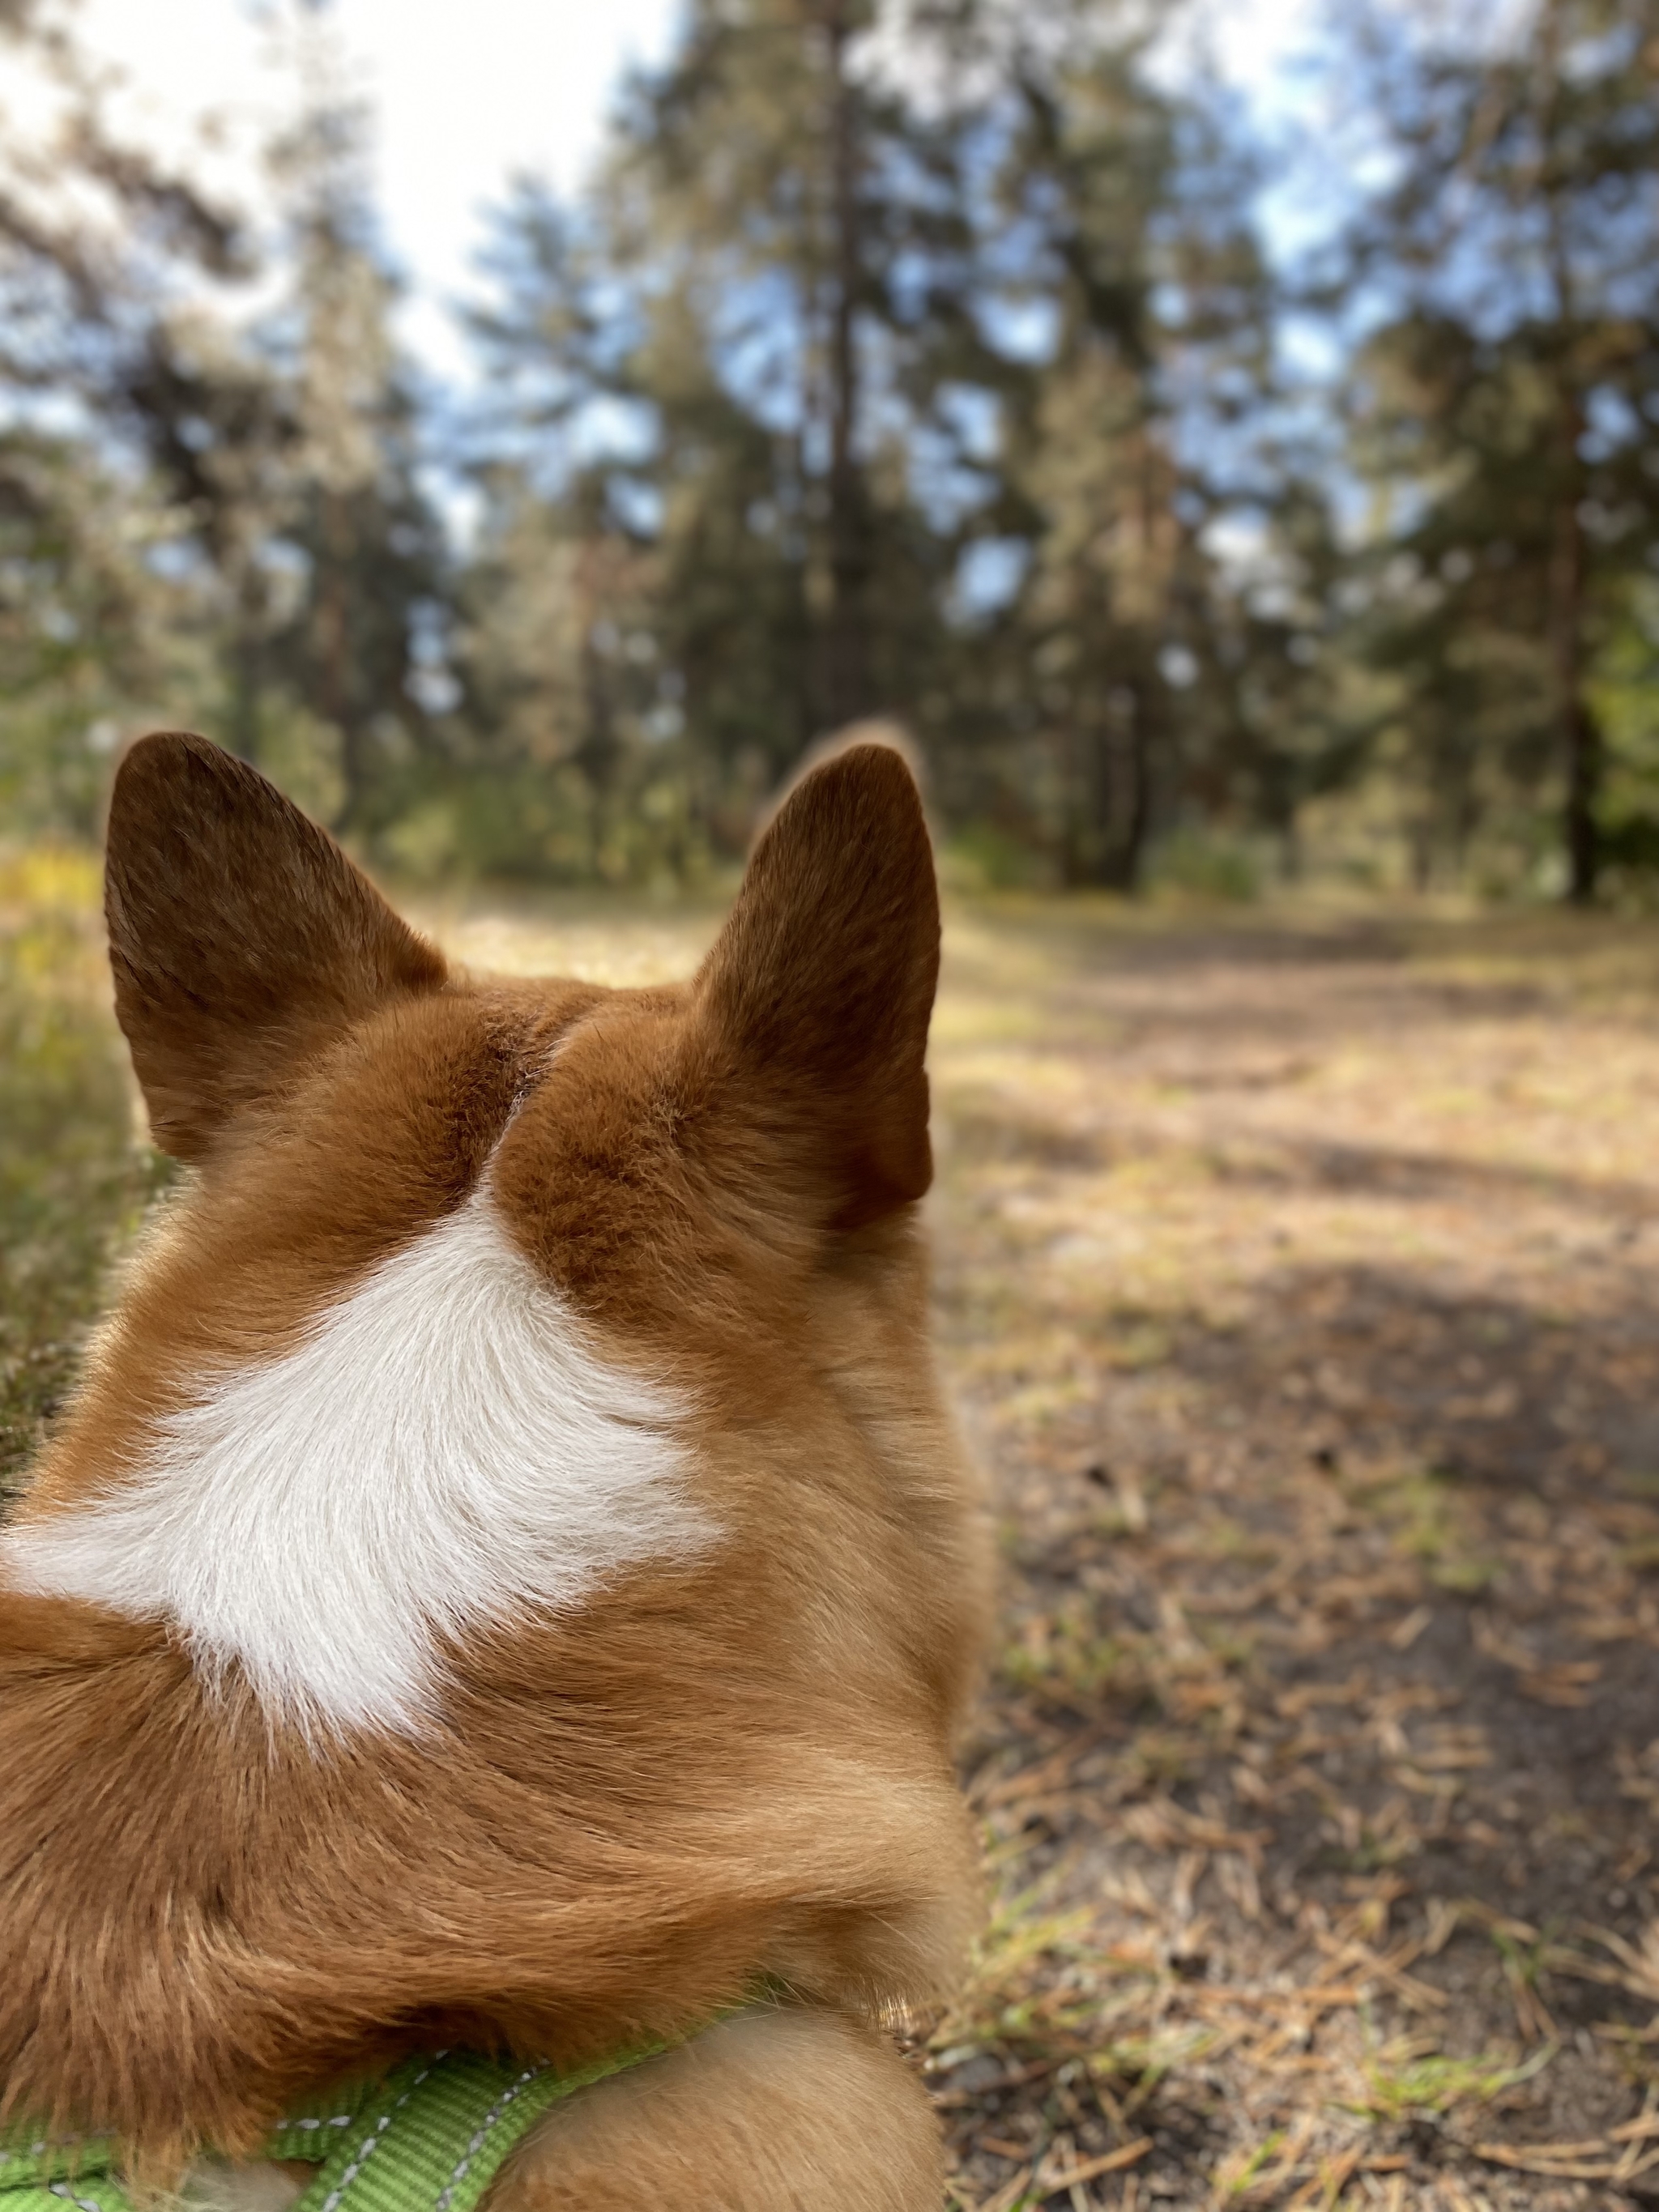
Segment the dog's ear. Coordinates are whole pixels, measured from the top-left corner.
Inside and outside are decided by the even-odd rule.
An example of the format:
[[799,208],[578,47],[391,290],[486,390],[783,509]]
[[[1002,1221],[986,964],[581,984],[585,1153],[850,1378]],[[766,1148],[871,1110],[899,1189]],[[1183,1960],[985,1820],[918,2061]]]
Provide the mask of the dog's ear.
[[819,1226],[860,1227],[923,1195],[932,1179],[925,1049],[939,963],[939,911],[932,852],[917,786],[901,753],[888,744],[860,741],[819,763],[796,786],[757,842],[737,904],[694,985],[701,1030],[723,1073],[723,1085],[763,1154],[781,1159]]
[[394,996],[434,991],[446,977],[442,956],[404,925],[335,843],[252,768],[199,736],[167,732],[144,738],[128,751],[116,778],[106,836],[106,908],[117,1009],[159,1146],[186,1162],[204,1158],[221,1129],[242,1106],[284,1089],[306,1059],[332,1036]]

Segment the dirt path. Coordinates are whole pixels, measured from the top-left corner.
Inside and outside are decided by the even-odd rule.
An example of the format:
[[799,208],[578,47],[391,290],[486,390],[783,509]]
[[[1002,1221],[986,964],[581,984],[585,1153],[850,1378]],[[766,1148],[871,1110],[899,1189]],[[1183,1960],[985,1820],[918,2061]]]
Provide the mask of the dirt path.
[[1636,932],[1524,928],[1133,929],[1033,916],[958,923],[933,1054],[945,1166],[936,1209],[945,1346],[1002,1514],[1008,1626],[969,1770],[991,1839],[1002,1909],[981,1986],[936,2044],[932,2071],[957,2143],[962,2204],[1187,2205],[1608,2206],[1659,2202],[1659,948]]

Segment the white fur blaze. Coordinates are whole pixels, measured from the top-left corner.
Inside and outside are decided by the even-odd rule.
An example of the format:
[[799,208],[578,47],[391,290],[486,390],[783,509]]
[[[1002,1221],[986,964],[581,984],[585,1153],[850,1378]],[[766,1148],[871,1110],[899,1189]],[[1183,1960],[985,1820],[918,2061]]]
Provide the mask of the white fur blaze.
[[678,1400],[599,1358],[564,1305],[511,1243],[482,1189],[453,1215],[380,1266],[280,1358],[210,1382],[198,1401],[167,1418],[139,1470],[92,1504],[17,1525],[0,1537],[0,1558],[15,1588],[90,1601],[131,1617],[168,1620],[209,1671],[239,1662],[268,1711],[306,1729],[414,1728],[434,1709],[441,1679],[439,1638],[580,1604],[608,1573],[632,1563],[702,1550],[718,1532],[689,1496]]

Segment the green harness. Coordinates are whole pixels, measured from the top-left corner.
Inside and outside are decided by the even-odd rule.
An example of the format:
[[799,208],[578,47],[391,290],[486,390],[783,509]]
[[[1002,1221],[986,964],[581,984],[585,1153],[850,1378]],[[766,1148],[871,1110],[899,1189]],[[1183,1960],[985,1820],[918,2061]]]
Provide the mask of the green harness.
[[[576,2091],[654,2055],[666,2046],[653,2041],[568,2073],[451,2051],[410,2059],[389,2075],[301,2107],[283,2118],[264,2146],[265,2158],[304,2160],[319,2168],[292,2212],[473,2212],[510,2153],[544,2112]],[[119,2144],[112,2138],[45,2139],[27,2125],[0,2130],[0,2212],[134,2212],[133,2203],[118,2174]]]

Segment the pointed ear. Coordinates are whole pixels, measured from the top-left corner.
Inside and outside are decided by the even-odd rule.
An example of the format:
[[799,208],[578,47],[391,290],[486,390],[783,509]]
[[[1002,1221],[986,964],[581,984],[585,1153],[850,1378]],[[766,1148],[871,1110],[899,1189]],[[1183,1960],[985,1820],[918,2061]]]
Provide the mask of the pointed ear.
[[859,1227],[922,1196],[932,1180],[925,1050],[939,963],[939,912],[932,853],[917,787],[902,755],[890,745],[860,741],[814,767],[791,793],[756,846],[738,902],[696,982],[704,1029],[747,1126],[799,1184],[799,1198],[822,1226]]
[[128,751],[116,778],[107,830],[105,902],[117,1010],[159,1146],[187,1162],[204,1158],[222,1127],[245,1105],[284,1089],[304,1060],[329,1038],[393,996],[434,991],[446,977],[442,957],[403,923],[335,843],[252,768],[199,736],[167,732],[144,738]]

